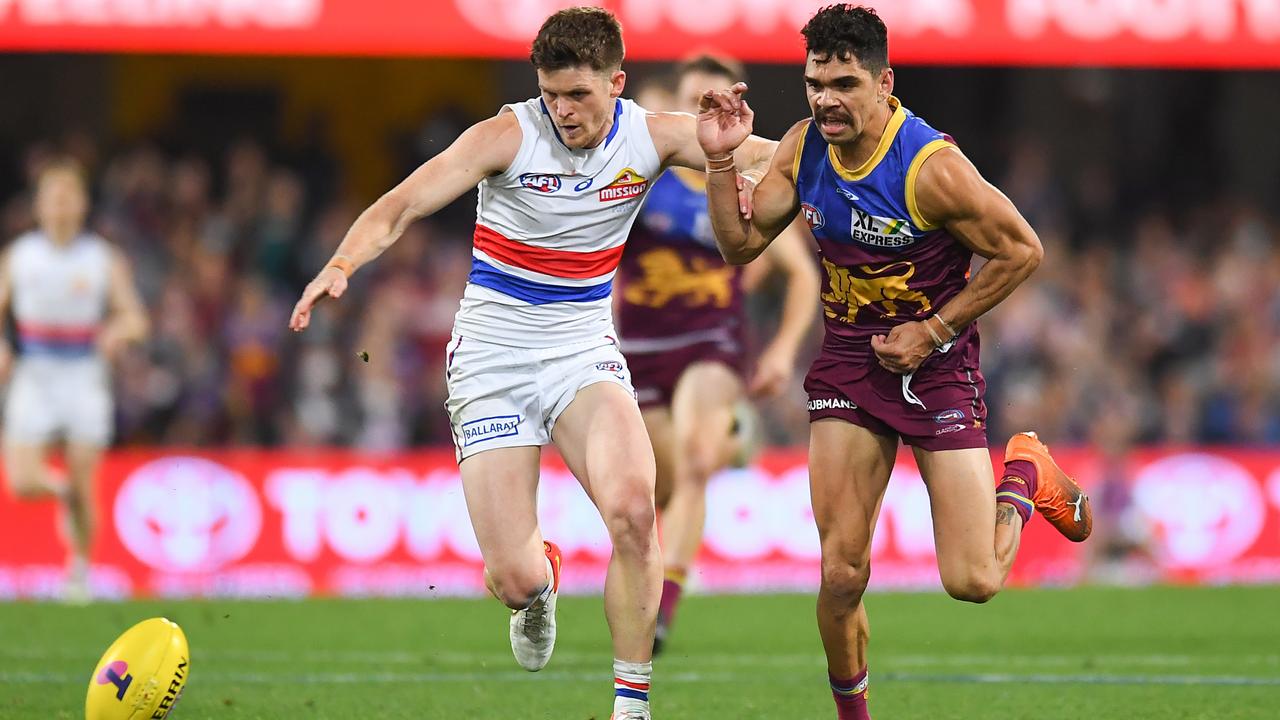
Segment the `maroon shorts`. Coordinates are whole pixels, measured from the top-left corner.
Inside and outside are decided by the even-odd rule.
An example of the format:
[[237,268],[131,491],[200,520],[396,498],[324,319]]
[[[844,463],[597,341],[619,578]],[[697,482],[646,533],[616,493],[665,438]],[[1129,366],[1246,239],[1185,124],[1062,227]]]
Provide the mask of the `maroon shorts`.
[[669,406],[677,383],[686,369],[694,363],[703,362],[717,362],[725,365],[741,376],[744,370],[742,352],[735,352],[733,345],[719,342],[704,342],[666,351],[647,353],[625,353],[638,403],[641,408]]
[[810,421],[826,418],[836,418],[867,429],[878,435],[901,438],[908,445],[931,451],[987,447],[986,429],[985,382],[977,368],[941,368],[925,366],[918,370],[904,388],[904,377],[886,370],[873,360],[869,364],[861,365],[822,354],[814,361],[805,380]]

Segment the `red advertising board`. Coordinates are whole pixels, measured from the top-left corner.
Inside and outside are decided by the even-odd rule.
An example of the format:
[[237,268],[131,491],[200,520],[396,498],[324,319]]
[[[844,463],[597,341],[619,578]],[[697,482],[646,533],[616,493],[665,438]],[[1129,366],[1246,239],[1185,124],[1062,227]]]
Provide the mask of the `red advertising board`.
[[[99,531],[92,576],[95,593],[107,597],[378,595],[481,595],[481,557],[474,541],[452,455],[446,451],[372,457],[340,452],[231,452],[191,454],[142,451],[111,454],[104,463],[99,498]],[[1280,582],[1280,453],[1256,451],[1153,451],[1136,454],[1116,475],[1132,500],[1126,527],[1143,527],[1155,559],[1149,580],[1195,583]],[[819,551],[809,500],[804,454],[798,450],[767,453],[754,467],[720,474],[709,487],[706,543],[692,582],[711,592],[813,591],[819,575]],[[927,494],[908,453],[901,455],[883,506],[872,555],[874,589],[939,587]],[[53,503],[19,504],[7,496],[0,500],[0,599],[52,596],[59,590],[63,555]],[[610,552],[607,533],[578,484],[557,460],[544,464],[540,506],[543,531],[566,551],[565,587],[571,592],[599,592]],[[1085,569],[1087,546],[1068,544],[1037,518],[1028,528],[1010,581],[1020,585],[1078,582]],[[1091,451],[1066,451],[1058,456],[1094,494],[1100,515],[1111,502],[1099,494],[1106,465]]]
[[[698,48],[714,48],[747,60],[797,62],[803,57],[799,29],[826,0],[608,0],[594,3],[577,0],[0,0],[0,50],[287,54],[396,55],[523,58],[540,23],[555,9],[576,4],[600,4],[613,10],[624,23],[629,57],[636,59],[674,59]],[[1272,0],[870,0],[890,27],[892,61],[901,64],[1121,65],[1128,66],[1280,67],[1280,4]]]

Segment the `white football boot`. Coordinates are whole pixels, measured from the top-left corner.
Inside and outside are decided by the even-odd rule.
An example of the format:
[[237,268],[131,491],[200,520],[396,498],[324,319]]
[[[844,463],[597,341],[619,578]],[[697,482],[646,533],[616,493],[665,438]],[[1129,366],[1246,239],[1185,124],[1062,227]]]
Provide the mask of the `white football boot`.
[[513,653],[519,665],[527,671],[536,672],[546,666],[553,652],[556,638],[556,601],[560,582],[562,557],[560,549],[554,543],[544,542],[545,551],[551,575],[551,580],[546,590],[526,609],[513,611],[510,622],[510,639]]

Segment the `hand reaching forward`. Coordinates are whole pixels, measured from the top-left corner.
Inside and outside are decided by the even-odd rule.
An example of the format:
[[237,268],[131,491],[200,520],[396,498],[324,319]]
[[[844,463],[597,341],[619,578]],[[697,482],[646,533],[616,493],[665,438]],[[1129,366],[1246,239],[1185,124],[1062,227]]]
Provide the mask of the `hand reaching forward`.
[[737,149],[752,133],[754,114],[742,96],[748,89],[746,84],[740,82],[727,89],[706,91],[699,100],[699,113],[697,117],[697,138],[705,155],[711,158],[723,157]]
[[309,326],[312,310],[317,303],[325,297],[339,298],[345,291],[348,285],[348,279],[345,273],[339,268],[331,265],[326,267],[306,286],[300,299],[294,307],[288,327],[296,332],[300,332]]

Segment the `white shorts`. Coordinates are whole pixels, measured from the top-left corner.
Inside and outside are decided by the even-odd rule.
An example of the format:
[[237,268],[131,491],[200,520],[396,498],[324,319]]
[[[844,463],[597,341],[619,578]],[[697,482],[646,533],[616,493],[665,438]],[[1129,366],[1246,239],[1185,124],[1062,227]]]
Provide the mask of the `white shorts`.
[[69,361],[43,358],[24,358],[17,361],[8,389],[4,411],[4,437],[6,442],[41,445],[60,439],[79,444],[106,446],[110,441],[113,428],[113,406],[106,365],[97,359]]
[[446,402],[459,461],[482,451],[507,447],[548,445],[554,423],[573,400],[580,389],[599,382],[610,382],[620,385],[634,396],[629,369],[615,342],[608,338],[550,348],[519,348],[454,336],[447,349],[446,374],[448,397]]

